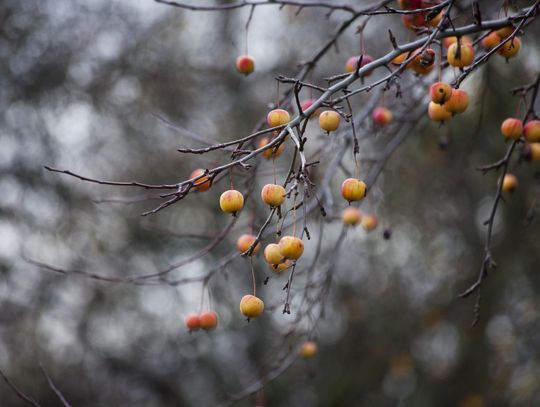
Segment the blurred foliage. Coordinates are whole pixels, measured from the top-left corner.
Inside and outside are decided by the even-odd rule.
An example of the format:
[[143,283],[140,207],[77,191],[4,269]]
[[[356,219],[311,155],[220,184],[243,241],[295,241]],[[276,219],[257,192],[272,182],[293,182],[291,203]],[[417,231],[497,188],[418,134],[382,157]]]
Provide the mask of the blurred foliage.
[[[259,289],[275,310],[248,325],[237,311],[238,301],[251,285],[248,263],[241,258],[209,282],[212,302],[220,317],[220,327],[212,333],[189,334],[183,325],[183,316],[199,307],[201,284],[176,287],[111,284],[45,272],[23,261],[26,256],[65,268],[86,269],[113,276],[137,275],[160,269],[202,248],[209,240],[176,238],[162,230],[213,235],[228,222],[217,207],[220,188],[192,195],[171,208],[145,219],[139,214],[155,205],[146,192],[91,184],[45,172],[45,164],[103,179],[171,183],[186,179],[194,168],[213,166],[227,159],[218,153],[184,157],[175,148],[194,144],[156,119],[155,112],[210,140],[223,141],[246,135],[265,114],[276,93],[275,75],[294,75],[299,62],[309,59],[345,16],[338,11],[327,18],[322,10],[262,7],[256,9],[250,32],[250,50],[257,62],[257,71],[245,79],[234,71],[234,60],[244,47],[244,26],[249,9],[222,13],[185,12],[146,0],[130,1],[4,0],[0,9],[0,229],[0,368],[24,391],[45,406],[59,405],[38,368],[41,363],[73,406],[166,406],[215,405],[266,374],[282,348],[292,346],[283,335],[292,316],[281,315],[285,277],[271,275],[259,259],[255,264],[270,281]],[[460,300],[456,296],[476,278],[482,257],[485,220],[496,189],[497,174],[476,172],[475,167],[498,160],[505,153],[498,126],[502,119],[515,114],[517,99],[509,97],[509,89],[532,81],[540,65],[539,28],[537,21],[527,28],[521,55],[509,63],[495,57],[464,83],[473,98],[469,111],[451,124],[451,144],[443,152],[437,142],[447,129],[431,124],[409,137],[392,158],[373,191],[368,207],[377,212],[382,224],[369,235],[360,229],[349,232],[341,252],[330,251],[340,231],[339,221],[314,217],[309,226],[316,242],[318,222],[324,221],[324,257],[336,258],[330,296],[314,335],[320,350],[314,359],[297,361],[261,393],[236,404],[252,406],[256,398],[270,406],[531,406],[540,404],[540,277],[540,243],[538,222],[524,227],[525,216],[538,190],[538,165],[521,164],[511,169],[519,178],[519,189],[502,204],[497,215],[493,252],[498,267],[485,282],[479,326],[471,328],[473,299]],[[409,37],[396,16],[380,16],[367,26],[366,51],[379,58],[392,48],[386,40],[389,25],[402,43]],[[339,73],[348,57],[358,52],[358,38],[353,25],[316,69],[314,79]],[[196,276],[229,251],[238,236],[249,229],[249,219],[240,219],[229,237],[211,253],[175,275]],[[7,385],[0,386],[1,406],[18,406],[22,403]],[[258,186],[271,177],[271,163],[260,163]],[[352,98],[354,109],[363,106],[365,96]],[[278,174],[283,176],[287,165],[276,162]],[[384,228],[392,229],[391,240],[381,237]],[[254,212],[261,220],[267,209],[258,207]],[[336,196],[343,173],[337,174],[335,185]],[[402,74],[402,81],[417,80],[409,73]],[[129,204],[109,200],[136,200]],[[251,175],[237,173],[240,180]]]

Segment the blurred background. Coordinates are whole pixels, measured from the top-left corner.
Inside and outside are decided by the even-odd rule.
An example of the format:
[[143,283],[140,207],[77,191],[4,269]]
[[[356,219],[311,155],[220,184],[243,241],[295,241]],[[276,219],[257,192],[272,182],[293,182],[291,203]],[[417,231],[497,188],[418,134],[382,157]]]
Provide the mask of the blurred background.
[[[341,231],[339,184],[353,169],[352,153],[336,171],[330,184],[335,200],[325,202],[326,218],[314,211],[307,217],[311,238],[298,265],[290,316],[282,313],[287,275],[272,274],[259,256],[254,261],[260,293],[268,308],[264,315],[248,324],[238,311],[238,301],[252,287],[249,262],[239,257],[213,275],[205,291],[200,283],[139,285],[106,282],[74,275],[50,272],[27,262],[26,257],[61,268],[123,278],[160,271],[202,249],[231,220],[218,209],[219,194],[227,187],[227,179],[205,193],[196,193],[156,215],[139,216],[160,203],[146,190],[96,185],[44,170],[45,164],[95,178],[163,184],[181,182],[196,168],[211,168],[229,161],[228,154],[182,155],[175,149],[202,145],[159,120],[157,114],[211,142],[231,140],[248,135],[276,100],[276,75],[295,76],[301,63],[310,59],[350,15],[336,10],[329,18],[323,9],[256,7],[249,31],[249,52],[256,59],[256,72],[246,78],[235,71],[235,58],[244,52],[248,8],[222,13],[184,11],[148,0],[3,0],[0,12],[0,368],[23,391],[44,406],[60,405],[39,369],[40,362],[72,406],[215,406],[223,402],[241,406],[520,406],[540,405],[540,231],[538,222],[525,220],[538,195],[538,165],[513,161],[510,170],[519,177],[519,188],[499,206],[494,229],[493,254],[498,266],[484,283],[480,323],[472,329],[474,298],[457,298],[477,277],[482,257],[486,220],[496,191],[497,173],[480,174],[474,167],[500,160],[506,149],[498,128],[504,118],[525,112],[508,90],[534,81],[540,66],[539,22],[527,26],[520,55],[507,63],[497,55],[463,83],[471,97],[470,109],[443,128],[422,119],[389,161],[361,210],[378,214],[379,226],[369,234],[361,228],[350,229],[338,250],[334,250]],[[239,187],[255,176],[254,193],[228,236],[207,255],[171,273],[175,279],[201,276],[232,250],[238,237],[263,223],[268,211],[258,200],[259,188],[272,179],[272,161],[261,161],[252,172],[233,172]],[[368,119],[359,128],[362,155],[376,155],[408,119],[407,112],[435,78],[421,79],[407,72],[401,74],[402,98],[389,91],[385,100],[398,119],[387,131],[375,130]],[[323,78],[342,72],[347,58],[360,52],[359,20],[348,28],[338,42],[319,63],[309,80],[324,86]],[[386,31],[390,26],[400,44],[415,38],[401,24],[399,15],[372,18],[365,31],[365,51],[377,59],[391,50]],[[221,319],[216,331],[189,333],[182,322],[185,314],[198,311],[203,294],[203,307],[215,309]],[[334,150],[339,146],[340,132],[329,142],[314,123],[307,128],[314,146],[329,144],[311,178],[320,183]],[[311,360],[296,360],[297,348],[307,338],[317,341],[319,353]],[[274,162],[279,183],[287,172],[293,147],[288,141],[284,155]],[[24,405],[4,382],[0,387],[0,406]],[[317,286],[311,299],[303,302],[307,270],[313,269]],[[502,1],[481,2],[484,18],[497,18]],[[372,96],[362,95],[350,99],[355,112],[364,108]],[[468,1],[461,2],[464,15],[455,19],[458,24],[470,22]],[[447,149],[439,148],[441,138],[451,138]],[[391,230],[391,239],[383,239],[383,230]],[[513,3],[516,8],[533,3],[524,1]],[[320,240],[321,256],[313,257]],[[386,73],[380,68],[370,80]]]

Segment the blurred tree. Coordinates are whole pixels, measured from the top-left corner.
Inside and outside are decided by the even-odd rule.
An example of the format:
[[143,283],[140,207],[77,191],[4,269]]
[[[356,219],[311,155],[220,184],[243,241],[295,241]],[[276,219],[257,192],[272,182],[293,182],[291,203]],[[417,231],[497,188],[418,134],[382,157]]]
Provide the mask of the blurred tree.
[[[540,50],[538,20],[540,1],[280,1],[68,1],[4,0],[0,13],[0,189],[0,305],[0,368],[6,383],[0,389],[0,405],[145,406],[230,405],[307,406],[528,406],[540,404],[540,331],[538,205],[540,190],[536,147],[530,134],[505,142],[500,127],[508,116],[527,122],[538,118]],[[430,85],[440,80],[468,92],[468,109],[443,124],[430,122],[427,112]],[[264,260],[264,248],[284,235],[300,236],[306,246],[300,260],[286,263],[278,274]],[[364,180],[369,190],[361,203],[362,219],[340,195],[341,182],[348,177]],[[215,310],[219,321],[215,330],[190,332],[182,320],[187,314]],[[244,207],[235,217],[221,212],[218,199],[230,184],[244,195]],[[288,194],[280,209],[271,209],[258,198],[263,185],[283,184]],[[266,304],[262,315],[247,322],[237,308],[244,294],[256,294]],[[257,235],[262,243],[258,254],[244,256],[234,247],[242,234]],[[341,124],[329,134],[318,126],[320,109],[338,113]],[[266,125],[266,114],[279,106],[291,115],[275,132]],[[246,77],[235,71],[237,56],[251,54],[255,70]],[[518,186],[510,195],[497,180],[507,172],[517,176]],[[453,59],[466,59],[468,35],[476,56],[462,68],[449,66]],[[193,184],[206,175],[213,180],[207,192]],[[447,41],[457,34],[462,39],[453,54]],[[103,180],[128,180],[139,185],[103,184]],[[195,179],[193,169],[208,169]]]

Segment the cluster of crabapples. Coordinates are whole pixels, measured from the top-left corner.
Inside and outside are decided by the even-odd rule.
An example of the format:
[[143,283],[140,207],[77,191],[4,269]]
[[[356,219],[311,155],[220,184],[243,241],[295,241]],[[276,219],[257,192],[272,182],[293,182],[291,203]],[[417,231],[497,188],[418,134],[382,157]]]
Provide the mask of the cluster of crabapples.
[[[524,143],[521,154],[522,159],[526,161],[540,161],[540,120],[535,119],[527,121],[524,125],[520,119],[510,117],[504,120],[501,125],[501,132],[506,140],[519,140],[523,138]],[[518,180],[514,174],[506,173],[502,180],[501,190],[506,193],[508,192],[512,192],[517,188]]]
[[[521,47],[521,40],[516,34],[516,29],[511,25],[487,33],[474,41],[469,36],[447,37],[442,40],[442,46],[447,50],[439,63],[440,70],[446,65],[462,70],[475,63],[475,47],[481,46],[485,52],[496,52],[507,60],[517,55]],[[469,97],[466,91],[456,88],[440,80],[429,87],[428,115],[433,121],[445,123],[455,115],[466,111],[469,104]],[[277,242],[268,244],[263,251],[264,259],[272,271],[279,273],[292,267],[304,252],[304,243],[293,234],[289,236],[284,236]],[[445,24],[443,8],[434,13],[432,8],[442,2],[435,0],[398,0],[402,9],[413,11],[401,15],[402,21],[407,28],[416,31],[425,27],[433,27]],[[509,118],[502,123],[501,130],[506,139],[515,140],[521,138],[525,141],[522,156],[529,161],[540,160],[540,120],[531,120],[524,125],[519,119]],[[260,138],[257,149],[268,159],[275,159],[283,153],[285,146],[283,140],[276,142],[277,133],[290,123],[291,117],[288,110],[277,108],[267,114],[267,123],[274,135]],[[415,50],[404,52],[392,60],[392,64],[400,66],[406,62],[405,68],[419,75],[426,75],[435,69],[436,53],[431,47],[423,47]],[[378,221],[374,214],[363,214],[357,207],[349,206],[342,211],[342,222],[348,226],[360,225],[369,232],[377,227]],[[220,196],[219,204],[223,212],[236,216],[244,207],[244,195],[231,187]],[[331,108],[323,111],[318,109],[310,113],[310,118],[318,118],[320,128],[327,133],[334,132],[339,128],[342,114]],[[287,192],[281,184],[267,184],[262,188],[260,196],[263,202],[271,208],[279,208],[286,199]],[[363,199],[368,188],[362,180],[349,178],[342,182],[341,195],[349,203]],[[245,317],[254,318],[262,314],[264,307],[263,301],[254,295],[245,295],[240,302],[240,311]],[[237,240],[237,250],[245,255],[256,255],[261,250],[259,237],[245,233]],[[375,60],[362,50],[361,54],[352,56],[346,61],[345,68],[346,73],[354,73]],[[392,112],[382,104],[372,111],[372,120],[376,127],[384,127],[392,122]],[[203,169],[197,169],[190,175],[195,180],[193,188],[200,192],[210,189],[212,181]],[[238,57],[236,63],[237,71],[247,76],[255,71],[255,59],[246,54]],[[506,174],[501,187],[504,192],[514,190],[518,181],[513,174]],[[299,115],[305,117],[305,112],[311,109],[316,100],[306,99],[300,103]],[[195,316],[190,316],[190,330],[198,329]],[[373,69],[362,73],[363,78],[372,75]]]
[[218,317],[215,311],[210,310],[197,314],[188,314],[185,318],[185,324],[190,332],[196,331],[200,329],[207,330],[211,330],[217,327],[218,321]]
[[[301,239],[293,235],[281,236],[278,242],[266,245],[262,254],[270,270],[278,274],[294,266],[295,262],[301,257],[304,251],[304,244]],[[363,215],[357,208],[350,206],[344,210],[342,218],[344,224],[350,226],[361,224],[368,231],[373,230],[378,224],[377,216],[370,214]],[[223,212],[236,216],[244,208],[244,195],[239,191],[231,188],[222,193],[219,200],[220,207]],[[362,200],[366,196],[367,186],[363,181],[356,178],[348,178],[343,181],[341,188],[341,195],[349,203]],[[283,186],[278,184],[265,184],[261,190],[260,195],[262,201],[271,208],[279,208],[285,201],[287,192]],[[217,324],[217,315],[212,310],[197,316],[192,314],[186,317],[185,323],[190,332],[200,328],[209,329],[214,328]],[[240,312],[249,319],[259,317],[264,312],[264,302],[254,295],[247,294],[240,300]],[[236,248],[240,254],[252,256],[257,255],[261,249],[261,244],[257,236],[250,234],[243,234],[237,239]],[[274,109],[267,114],[267,123],[270,128],[286,126],[290,121],[290,114],[285,109]],[[322,129],[328,132],[336,130],[339,126],[340,114],[332,110],[320,113],[319,122]],[[191,178],[195,179],[192,186],[196,191],[201,192],[208,190],[211,186],[211,180],[203,169],[197,169],[191,173]],[[274,145],[262,151],[264,157],[274,159],[282,153],[284,147],[283,142],[280,146]],[[308,343],[307,348],[303,353],[303,357],[311,357],[317,350],[313,347],[314,343]],[[267,136],[259,141],[259,148],[263,148],[272,142]],[[215,318],[213,326],[207,325],[207,319],[210,312]],[[312,100],[307,100],[302,105],[303,110],[310,108]],[[384,118],[380,120],[386,123],[390,121],[382,111]]]
[[[462,113],[467,109],[469,102],[468,94],[464,90],[452,88],[448,83],[442,82],[437,82],[431,85],[429,93],[431,98],[428,108],[429,117],[434,121],[443,123],[451,119],[453,115]],[[474,55],[475,53],[472,40],[469,36],[458,37],[448,37],[443,40],[443,44],[447,49],[447,61],[450,66],[462,68],[472,65],[474,62]],[[514,27],[505,27],[498,30],[490,32],[480,42],[487,52],[502,43],[497,52],[502,56],[508,59],[517,55],[521,46],[521,40],[517,37],[509,38],[514,31]]]
[[[428,115],[434,121],[442,123],[449,121],[456,114],[462,113],[467,109],[469,102],[468,94],[464,90],[452,88],[449,84],[440,81],[431,85],[429,93],[431,100],[428,107]],[[497,53],[507,59],[515,57],[521,48],[521,39],[515,35],[515,29],[512,25],[490,32],[481,38],[480,42],[486,53],[497,46]],[[446,61],[449,66],[462,69],[473,64],[475,59],[474,41],[466,35],[459,37],[447,37],[443,39],[442,44],[446,49]],[[420,75],[431,73],[435,66],[435,52],[431,47],[425,49],[418,49],[414,51],[402,53],[391,62],[395,65],[400,65],[407,60],[406,68]],[[415,13],[402,14],[403,25],[413,30],[428,26],[437,26],[441,21],[443,14],[442,10],[432,18],[432,13],[425,11]],[[412,10],[432,7],[439,2],[416,0],[399,0],[400,5],[403,9]],[[440,61],[441,66],[444,61]]]
[[[424,27],[436,27],[440,22],[443,16],[443,12],[441,11],[434,15],[429,11],[420,11],[416,13],[412,13],[402,14],[401,19],[404,26],[412,30]],[[435,1],[431,0],[427,1],[423,0],[398,0],[399,4],[402,9],[409,10],[417,10],[432,7],[440,3],[440,1]]]

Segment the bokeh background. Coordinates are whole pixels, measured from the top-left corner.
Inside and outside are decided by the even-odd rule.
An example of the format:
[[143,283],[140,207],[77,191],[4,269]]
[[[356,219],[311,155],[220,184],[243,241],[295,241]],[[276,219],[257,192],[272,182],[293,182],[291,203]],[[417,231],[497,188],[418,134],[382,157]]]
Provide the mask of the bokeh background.
[[[229,400],[232,405],[307,406],[531,406],[540,404],[540,224],[526,217],[538,193],[538,165],[512,162],[511,171],[519,177],[519,188],[498,208],[492,250],[498,266],[484,284],[480,324],[471,328],[474,300],[456,298],[477,276],[482,256],[487,216],[496,190],[497,174],[476,172],[474,167],[499,160],[506,150],[498,129],[502,120],[519,112],[518,99],[510,96],[509,89],[533,81],[540,68],[540,25],[536,22],[527,27],[521,54],[509,63],[496,56],[463,84],[471,96],[471,108],[444,129],[423,119],[392,157],[363,207],[379,216],[380,224],[376,231],[350,230],[338,251],[332,250],[341,230],[339,184],[353,166],[350,158],[337,170],[331,187],[336,199],[324,219],[314,211],[307,222],[313,237],[300,264],[296,295],[301,296],[303,284],[302,268],[310,264],[319,237],[322,245],[321,264],[332,264],[329,295],[312,301],[321,317],[296,319],[294,301],[291,315],[281,314],[286,276],[273,275],[258,258],[255,262],[261,295],[269,311],[248,325],[237,310],[239,298],[251,289],[249,262],[238,258],[210,279],[204,301],[220,314],[218,330],[189,334],[182,323],[185,314],[198,310],[202,284],[143,286],[111,283],[46,271],[27,262],[26,257],[69,270],[76,269],[124,278],[160,270],[202,248],[229,220],[216,205],[227,180],[203,194],[192,194],[174,206],[148,218],[139,215],[159,203],[148,191],[91,184],[45,171],[45,164],[102,179],[171,183],[186,179],[194,168],[209,168],[228,161],[227,154],[181,155],[175,148],[201,145],[157,119],[156,113],[207,140],[224,141],[248,135],[276,99],[275,75],[294,76],[300,63],[309,59],[349,15],[337,11],[327,18],[325,10],[266,6],[256,8],[249,32],[249,52],[256,58],[256,73],[244,78],[233,69],[236,56],[244,52],[247,9],[218,13],[188,12],[147,0],[2,0],[0,14],[0,368],[26,393],[45,406],[60,405],[39,370],[40,362],[73,406],[212,406]],[[255,172],[235,172],[238,181],[257,177],[253,198],[227,238],[208,255],[173,273],[176,278],[201,275],[232,249],[238,236],[263,221],[267,211],[257,200],[258,189],[272,177],[272,162],[261,161]],[[386,30],[390,26],[401,43],[413,38],[400,24],[399,16],[380,16],[367,23],[365,51],[378,58],[391,50]],[[348,57],[360,51],[354,23],[315,69],[311,80],[324,85],[322,78],[341,72]],[[389,92],[385,101],[397,112],[426,89],[425,82],[408,72],[402,74],[403,99]],[[360,128],[362,153],[373,154],[398,131],[399,123],[385,134],[367,123]],[[320,350],[312,360],[290,360],[306,336],[317,341]],[[1,383],[1,406],[24,405],[7,385]],[[287,143],[286,153],[275,162],[278,178],[286,173],[293,146]],[[503,1],[480,2],[486,17],[496,16]],[[314,143],[327,143],[315,124],[309,127]],[[313,181],[321,181],[327,162],[323,153]],[[244,390],[260,380],[269,382],[254,396]],[[458,1],[464,15],[455,21],[468,22],[469,1]],[[352,98],[353,109],[361,110],[370,95]],[[440,135],[452,137],[448,149],[439,148]],[[383,239],[383,229],[392,230],[391,240]],[[515,2],[516,8],[532,2]]]

